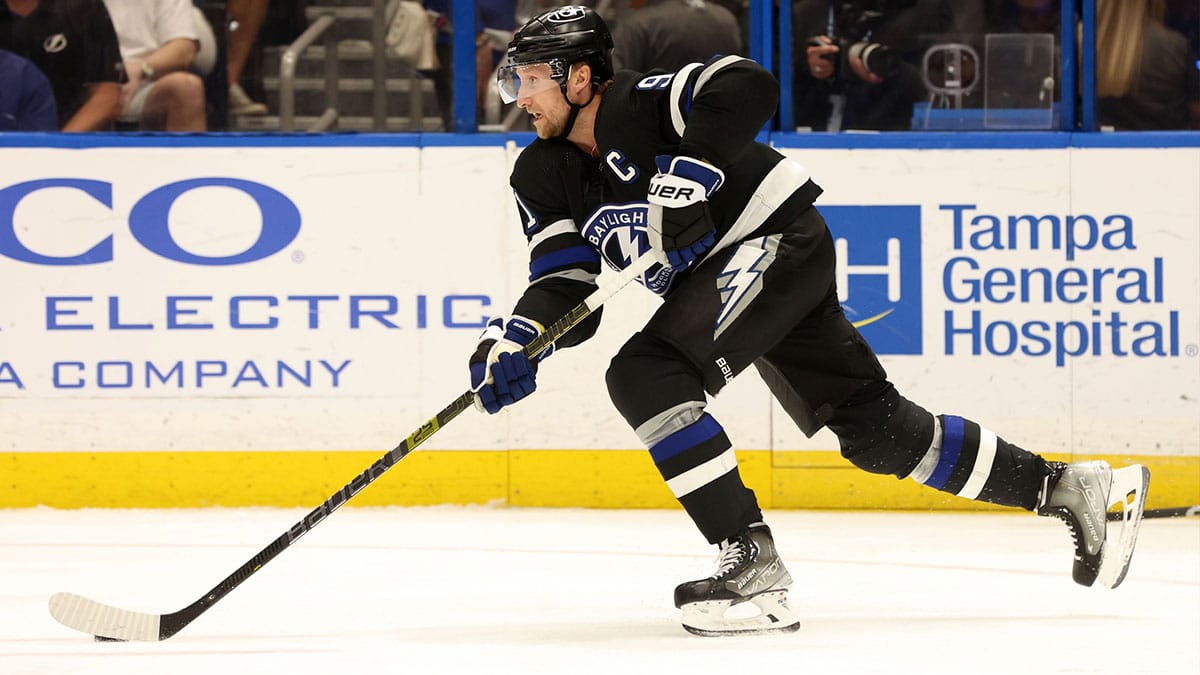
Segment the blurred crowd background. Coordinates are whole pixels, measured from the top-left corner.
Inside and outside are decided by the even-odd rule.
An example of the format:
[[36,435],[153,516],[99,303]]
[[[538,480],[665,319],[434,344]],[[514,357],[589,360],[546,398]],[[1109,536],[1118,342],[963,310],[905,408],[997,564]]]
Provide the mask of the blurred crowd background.
[[[0,0],[0,131],[527,131],[526,117],[517,105],[502,105],[491,84],[513,30],[542,10],[562,4],[535,0],[476,0],[470,39],[456,36],[453,0]],[[597,0],[588,3],[606,19],[613,33],[617,68],[673,71],[687,63],[729,54],[756,57],[778,75],[784,96],[774,127],[782,131],[1071,129],[1152,130],[1200,129],[1200,3],[1195,0],[1080,0],[1063,5],[1055,0]],[[455,114],[455,107],[472,104],[473,114]]]

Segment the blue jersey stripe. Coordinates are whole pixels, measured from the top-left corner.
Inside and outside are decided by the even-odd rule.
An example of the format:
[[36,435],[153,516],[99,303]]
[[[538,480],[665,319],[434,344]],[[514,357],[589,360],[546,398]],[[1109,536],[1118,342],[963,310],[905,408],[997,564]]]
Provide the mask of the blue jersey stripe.
[[723,431],[719,423],[708,414],[704,414],[701,418],[694,423],[668,436],[650,448],[651,456],[656,464],[668,459],[688,449],[696,446],[712,438]]
[[943,437],[940,458],[938,464],[925,484],[936,489],[942,489],[949,480],[960,457],[963,445],[965,424],[961,417],[949,415],[943,415]]
[[599,255],[596,250],[588,246],[576,246],[545,254],[535,259],[530,262],[530,282],[552,271],[574,265],[599,262]]

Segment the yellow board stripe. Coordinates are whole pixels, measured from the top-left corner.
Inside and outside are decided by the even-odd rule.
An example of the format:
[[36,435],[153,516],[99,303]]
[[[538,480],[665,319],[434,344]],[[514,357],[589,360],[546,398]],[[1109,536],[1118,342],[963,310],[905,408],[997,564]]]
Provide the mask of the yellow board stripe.
[[[379,460],[381,452],[279,452],[45,452],[0,454],[0,508],[21,508],[41,505],[59,508],[183,508],[213,506],[316,506]],[[672,508],[678,505],[645,451],[517,450],[509,451],[415,451],[351,500],[353,506],[495,503],[529,507]],[[913,481],[870,474],[851,466],[835,452],[796,452],[738,451],[739,471],[764,508],[801,509],[993,510],[999,507],[972,502],[920,486]],[[1094,456],[1116,464],[1143,463],[1153,471],[1147,508],[1165,508],[1200,504],[1200,456]]]

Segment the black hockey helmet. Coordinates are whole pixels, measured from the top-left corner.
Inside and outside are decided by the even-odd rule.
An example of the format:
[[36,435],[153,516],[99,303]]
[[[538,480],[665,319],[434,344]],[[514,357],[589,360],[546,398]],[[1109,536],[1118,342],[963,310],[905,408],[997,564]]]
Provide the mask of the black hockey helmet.
[[547,10],[529,20],[516,33],[506,49],[507,65],[498,72],[498,84],[502,98],[507,102],[515,101],[522,82],[518,70],[523,66],[545,63],[551,67],[551,78],[564,89],[566,76],[571,64],[584,61],[591,67],[593,86],[599,86],[613,77],[611,55],[614,41],[605,22],[592,8],[573,5]]

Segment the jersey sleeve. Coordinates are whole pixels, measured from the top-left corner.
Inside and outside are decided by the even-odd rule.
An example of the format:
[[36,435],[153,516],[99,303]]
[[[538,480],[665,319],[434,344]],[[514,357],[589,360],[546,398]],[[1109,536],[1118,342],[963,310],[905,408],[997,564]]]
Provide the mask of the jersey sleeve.
[[773,75],[753,61],[739,56],[725,56],[712,60],[706,64],[694,63],[680,69],[661,91],[662,116],[679,140],[678,154],[704,159],[721,169],[729,166],[750,146],[758,134],[775,113],[779,99],[779,86]]
[[[600,269],[600,254],[581,236],[574,214],[581,212],[586,176],[582,160],[573,148],[563,143],[547,143],[539,140],[530,145],[518,158],[510,181],[529,251],[529,284],[516,305],[513,313],[535,320],[547,327],[583,301],[595,288]],[[557,348],[571,347],[593,336],[599,322],[600,312],[596,312],[556,343]]]

